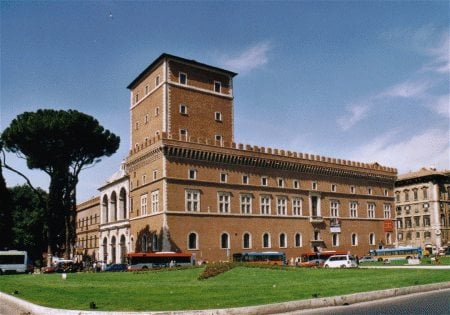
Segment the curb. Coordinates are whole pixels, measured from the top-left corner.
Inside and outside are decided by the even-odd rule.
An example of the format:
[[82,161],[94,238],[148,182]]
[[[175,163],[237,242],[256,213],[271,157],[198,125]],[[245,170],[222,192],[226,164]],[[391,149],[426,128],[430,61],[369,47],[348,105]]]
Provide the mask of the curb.
[[450,289],[450,282],[443,282],[409,287],[397,288],[345,295],[341,296],[318,298],[256,306],[221,309],[180,311],[135,312],[121,312],[70,310],[62,309],[55,309],[36,305],[13,296],[0,292],[0,299],[14,305],[26,312],[30,312],[33,315],[57,315],[61,314],[76,315],[240,315],[244,314],[249,315],[276,314],[284,313],[308,309],[352,304],[417,293]]

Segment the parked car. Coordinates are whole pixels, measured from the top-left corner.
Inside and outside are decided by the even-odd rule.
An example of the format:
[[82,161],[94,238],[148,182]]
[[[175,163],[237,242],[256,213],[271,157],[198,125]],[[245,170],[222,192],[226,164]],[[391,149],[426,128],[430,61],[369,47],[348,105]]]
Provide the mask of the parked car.
[[114,272],[120,272],[127,271],[128,269],[128,265],[126,264],[111,264],[105,268],[105,271]]
[[318,258],[319,259],[314,259],[307,262],[300,262],[299,265],[301,267],[323,267],[324,264],[326,260]]
[[378,261],[377,260],[371,256],[363,256],[363,257],[359,259],[359,263],[374,262]]
[[324,266],[326,268],[353,268],[357,267],[356,258],[350,255],[334,255],[330,257],[325,261]]

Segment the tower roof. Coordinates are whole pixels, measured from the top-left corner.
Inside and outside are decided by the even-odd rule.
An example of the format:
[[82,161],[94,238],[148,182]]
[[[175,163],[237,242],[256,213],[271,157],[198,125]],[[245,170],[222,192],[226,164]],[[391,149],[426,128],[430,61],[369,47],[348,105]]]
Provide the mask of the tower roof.
[[163,60],[167,58],[173,60],[191,64],[191,65],[200,67],[215,71],[224,73],[233,77],[237,75],[237,73],[227,70],[209,65],[192,60],[165,53],[163,53],[156,59],[143,71],[127,86],[128,89],[132,89],[158,64]]

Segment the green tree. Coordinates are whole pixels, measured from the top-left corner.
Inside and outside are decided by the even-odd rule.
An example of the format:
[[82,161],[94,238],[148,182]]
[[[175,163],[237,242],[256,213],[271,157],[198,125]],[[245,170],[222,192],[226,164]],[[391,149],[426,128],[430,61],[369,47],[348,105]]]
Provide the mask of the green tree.
[[[68,257],[75,241],[76,207],[76,186],[78,182],[78,177],[82,169],[99,161],[101,156],[109,156],[116,152],[120,143],[120,138],[102,127],[96,119],[83,113],[73,110],[60,110],[42,109],[35,112],[26,112],[18,115],[4,131],[1,137],[7,151],[13,152],[26,160],[29,168],[42,170],[48,174],[50,178],[47,218],[48,226],[47,233],[48,243],[48,253],[52,254],[57,244],[53,243],[61,234],[56,232],[57,227],[64,227],[63,235],[64,241],[61,245],[65,249],[64,256]],[[54,222],[51,220],[62,213],[63,217],[62,222]]]
[[12,234],[13,238],[12,243],[14,249],[26,250],[33,261],[42,259],[42,254],[46,249],[47,242],[46,237],[46,231],[47,227],[46,218],[46,206],[45,202],[48,197],[47,193],[38,187],[37,192],[28,185],[21,185],[9,189],[12,207]]
[[[10,248],[12,244],[12,225],[11,204],[10,195],[6,185],[6,182],[3,176],[3,161],[0,155],[0,230],[2,234],[0,238],[0,250],[6,248]],[[3,144],[0,140],[0,151],[2,151]]]

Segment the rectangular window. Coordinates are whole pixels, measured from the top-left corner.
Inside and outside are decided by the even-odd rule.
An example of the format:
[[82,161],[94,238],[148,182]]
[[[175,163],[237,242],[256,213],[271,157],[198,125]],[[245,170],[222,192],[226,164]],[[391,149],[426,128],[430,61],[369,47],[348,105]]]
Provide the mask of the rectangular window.
[[159,192],[158,190],[151,193],[151,201],[152,213],[156,213],[159,212]]
[[135,103],[138,103],[139,99],[139,95],[138,92],[135,96]]
[[332,246],[336,247],[339,246],[339,234],[335,233],[333,233],[332,236]]
[[146,175],[144,175],[146,174],[142,175],[142,185],[145,185],[146,183]]
[[185,85],[187,84],[187,74],[182,72],[180,72],[179,75],[179,83]]
[[[427,188],[423,188],[423,198],[424,200],[428,199],[428,192]],[[450,190],[449,192],[449,199],[450,197]]]
[[249,194],[242,194],[240,199],[240,203],[241,213],[244,214],[251,214],[252,212],[252,196]]
[[181,141],[182,140],[187,140],[187,133],[188,133],[186,129],[180,129],[179,132]]
[[154,170],[153,173],[153,180],[156,180],[157,178],[157,170]]
[[160,76],[157,76],[155,79],[155,86],[158,86],[160,83]]
[[197,170],[193,169],[190,169],[188,173],[188,178],[190,179],[194,179],[194,181],[197,177]]
[[330,204],[330,216],[333,217],[338,217],[339,215],[339,203],[336,201],[331,201]]
[[337,190],[337,185],[336,184],[332,184],[331,186],[331,190],[332,192],[336,192]]
[[185,205],[186,211],[191,212],[196,212],[200,211],[200,192],[197,190],[186,190],[185,195]]
[[145,94],[147,95],[149,92],[149,87],[147,84],[145,87]]
[[249,179],[248,175],[243,175],[242,178],[242,184],[246,184],[245,185],[249,184]]
[[373,190],[370,186],[368,189],[368,194],[371,195],[372,195],[373,191]]
[[220,173],[220,182],[223,183],[227,183],[228,175],[225,173]]
[[179,106],[179,110],[180,114],[185,115],[187,115],[188,114],[187,107],[185,104],[180,104]]
[[221,82],[217,81],[214,81],[214,91],[217,93],[221,93]]
[[268,178],[266,177],[262,177],[261,180],[261,185],[264,186],[268,186]]
[[292,205],[293,215],[296,216],[301,216],[302,214],[302,199],[300,198],[293,198],[292,201]]
[[220,112],[215,112],[214,117],[215,115],[215,120],[218,121],[222,121],[222,113]]
[[226,193],[222,192],[223,193],[218,193],[218,212],[223,213],[229,213],[230,211],[230,193]]
[[405,201],[408,202],[409,200],[409,191],[405,191],[404,193]]
[[146,215],[147,213],[147,194],[145,194],[141,196],[141,215]]
[[425,215],[424,217],[423,215],[423,224],[425,227],[429,227],[430,225],[430,217],[429,215]]
[[223,139],[221,135],[215,135],[216,146],[217,145],[222,145],[222,141]]
[[356,192],[356,190],[355,186],[351,186],[350,188],[350,192],[353,194],[357,193]]
[[420,227],[420,216],[415,216],[414,219],[415,227]]
[[315,182],[312,182],[312,190],[317,190],[317,182],[313,181]]
[[413,197],[416,202],[418,199],[418,191],[419,190],[415,189],[413,191]]
[[389,204],[385,204],[384,207],[384,218],[386,219],[390,219],[391,217],[391,205]]
[[294,180],[293,183],[293,188],[295,189],[299,189],[300,185],[298,180]]
[[401,193],[397,192],[395,194],[395,200],[398,204],[400,201],[400,194]]
[[350,217],[355,218],[357,217],[357,209],[358,207],[357,202],[353,201],[351,202],[350,203]]
[[389,196],[389,192],[388,189],[384,189],[384,196]]
[[368,214],[368,218],[375,218],[375,204],[371,203],[370,202],[367,206]]
[[277,214],[280,215],[286,215],[287,213],[287,198],[285,197],[278,197],[277,200]]
[[282,178],[278,178],[278,187],[284,187],[285,183],[284,185],[284,179]]
[[270,196],[261,196],[260,199],[260,206],[261,214],[266,215],[270,215],[271,213],[271,207]]

